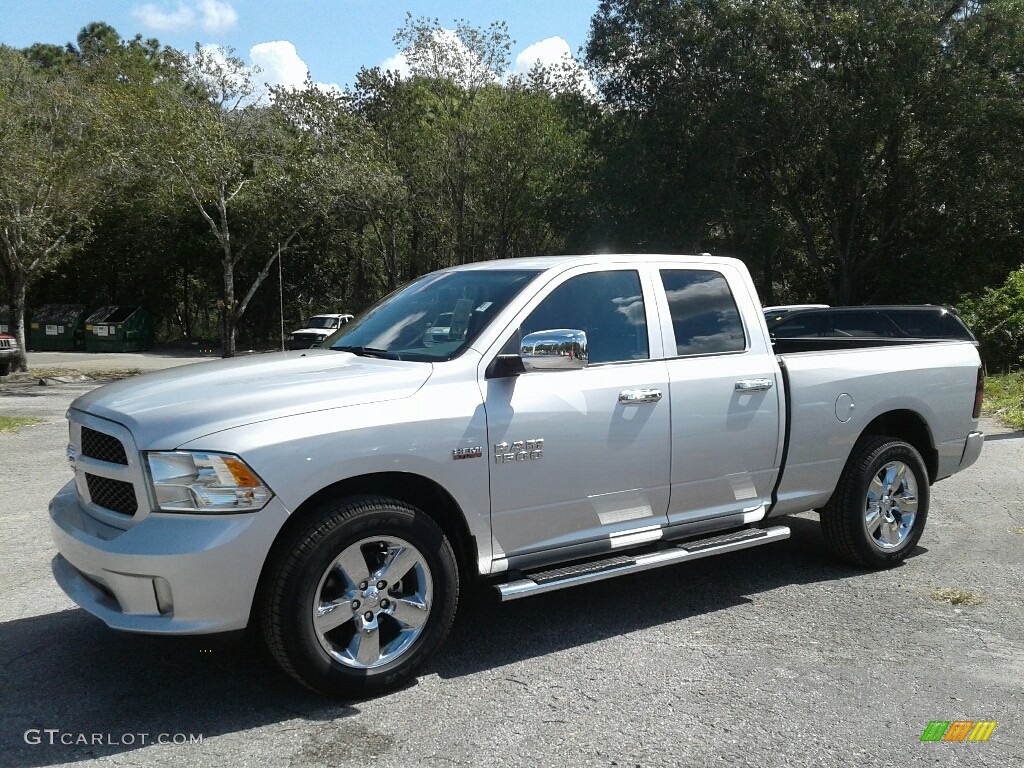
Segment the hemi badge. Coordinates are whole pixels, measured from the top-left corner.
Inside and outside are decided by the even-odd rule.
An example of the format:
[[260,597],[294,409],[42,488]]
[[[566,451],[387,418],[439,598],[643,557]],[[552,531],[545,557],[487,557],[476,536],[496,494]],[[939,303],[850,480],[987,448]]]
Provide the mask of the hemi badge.
[[452,456],[453,460],[469,459],[482,457],[483,450],[482,445],[470,448],[457,448],[452,451]]

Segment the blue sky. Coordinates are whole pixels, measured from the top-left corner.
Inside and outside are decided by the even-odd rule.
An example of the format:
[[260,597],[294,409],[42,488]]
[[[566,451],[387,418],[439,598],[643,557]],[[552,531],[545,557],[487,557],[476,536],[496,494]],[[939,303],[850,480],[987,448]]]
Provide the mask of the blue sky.
[[505,21],[515,42],[512,52],[513,63],[530,46],[542,42],[521,59],[520,66],[528,69],[528,58],[553,59],[566,48],[574,53],[585,43],[591,18],[600,0],[512,1],[508,0],[439,2],[371,0],[319,0],[315,2],[273,2],[269,0],[145,0],[125,2],[103,0],[0,0],[0,43],[22,48],[36,42],[60,44],[74,40],[79,30],[90,21],[106,21],[127,39],[138,33],[181,49],[191,49],[195,43],[231,46],[247,63],[260,65],[270,82],[291,82],[307,67],[315,81],[342,86],[353,83],[358,68],[393,63],[397,52],[391,37],[404,24],[406,13],[438,19],[444,27],[454,27],[456,19],[463,19],[481,28],[493,21]]

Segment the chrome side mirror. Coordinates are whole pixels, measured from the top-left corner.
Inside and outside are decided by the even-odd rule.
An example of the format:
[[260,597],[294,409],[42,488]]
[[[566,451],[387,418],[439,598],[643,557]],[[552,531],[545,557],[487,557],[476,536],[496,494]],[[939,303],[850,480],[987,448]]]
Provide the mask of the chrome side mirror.
[[520,346],[520,357],[526,371],[577,370],[588,366],[588,346],[586,332],[576,329],[551,329],[531,333],[523,337]]

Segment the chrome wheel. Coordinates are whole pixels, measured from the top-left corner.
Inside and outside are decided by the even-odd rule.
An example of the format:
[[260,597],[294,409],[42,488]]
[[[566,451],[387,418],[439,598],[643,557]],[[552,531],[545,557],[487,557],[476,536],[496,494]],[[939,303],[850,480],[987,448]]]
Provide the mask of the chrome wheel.
[[831,499],[820,511],[825,544],[832,553],[855,565],[871,568],[893,567],[906,559],[915,549],[922,535],[929,514],[930,490],[928,468],[915,446],[897,438],[881,435],[865,435],[855,444]]
[[893,550],[903,545],[913,528],[918,509],[918,484],[915,472],[902,461],[890,461],[882,466],[875,474],[869,485],[866,500],[864,523],[869,537],[877,547],[883,550]]
[[423,554],[406,540],[395,537],[363,539],[346,547],[325,570],[314,593],[312,619],[316,637],[325,652],[343,665],[357,669],[372,669],[389,663],[410,649],[423,631],[431,610],[434,588],[429,566]]

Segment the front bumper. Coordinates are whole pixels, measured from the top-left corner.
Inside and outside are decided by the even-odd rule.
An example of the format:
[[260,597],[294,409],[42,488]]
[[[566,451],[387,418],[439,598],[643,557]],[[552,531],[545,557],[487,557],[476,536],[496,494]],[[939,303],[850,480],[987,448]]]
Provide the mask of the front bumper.
[[74,602],[115,629],[154,634],[203,634],[242,629],[247,625],[259,575],[274,540],[289,514],[276,497],[258,512],[235,515],[216,515],[153,513],[126,530],[105,524],[88,515],[79,503],[74,481],[69,483],[52,500],[49,507],[51,533],[59,553],[51,564],[56,581]]

